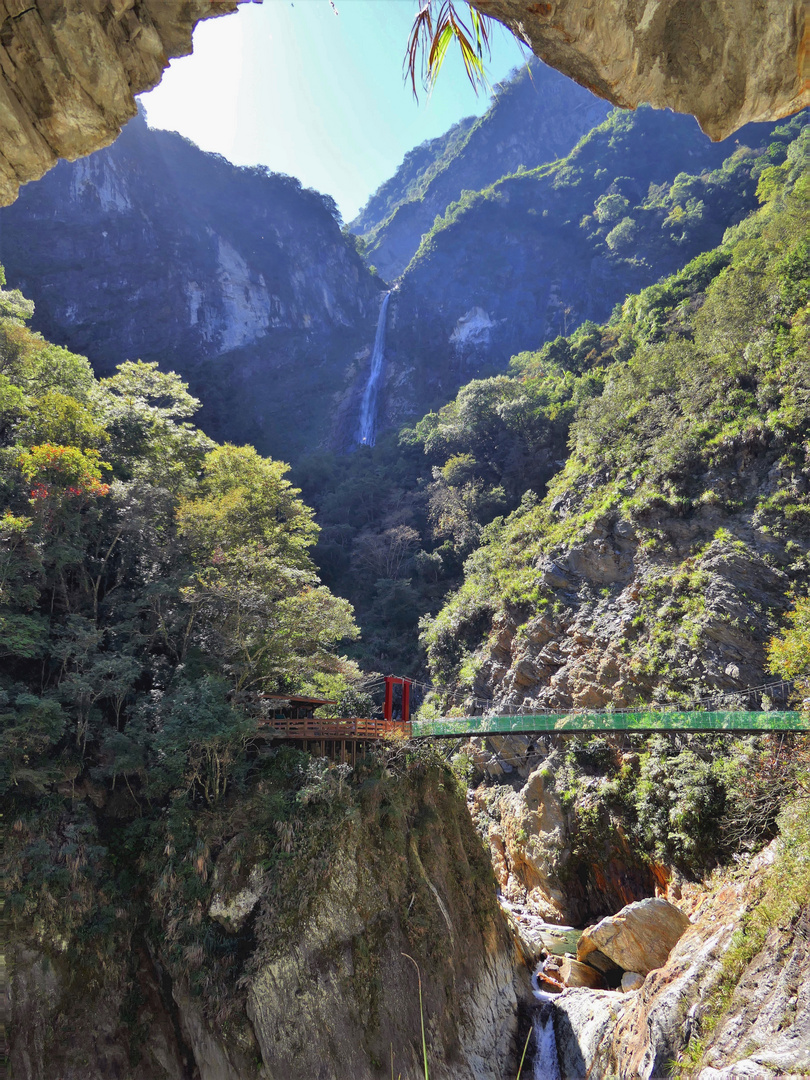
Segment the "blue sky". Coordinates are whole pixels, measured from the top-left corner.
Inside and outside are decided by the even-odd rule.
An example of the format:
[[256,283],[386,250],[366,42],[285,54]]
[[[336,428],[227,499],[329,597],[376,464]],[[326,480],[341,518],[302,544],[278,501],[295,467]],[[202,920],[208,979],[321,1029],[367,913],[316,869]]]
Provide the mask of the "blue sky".
[[[349,222],[372,192],[393,174],[407,150],[445,131],[460,118],[485,111],[489,95],[473,93],[457,55],[448,57],[430,101],[421,92],[418,105],[402,79],[402,62],[413,18],[419,7],[415,0],[334,0],[334,9],[329,0],[253,0],[235,14],[201,23],[194,33],[194,55],[173,60],[159,87],[141,97],[151,126],[179,131],[205,150],[219,153],[239,165],[261,164],[298,177],[304,185],[332,195]],[[499,24],[494,24],[489,79],[493,85],[526,60],[517,41]]]

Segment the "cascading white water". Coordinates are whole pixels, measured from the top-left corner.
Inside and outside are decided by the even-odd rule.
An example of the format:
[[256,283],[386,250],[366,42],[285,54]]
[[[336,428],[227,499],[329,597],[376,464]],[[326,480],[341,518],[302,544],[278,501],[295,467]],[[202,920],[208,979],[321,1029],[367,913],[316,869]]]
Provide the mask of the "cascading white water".
[[561,1080],[556,1040],[553,1021],[554,1017],[553,995],[539,990],[536,972],[532,977],[533,994],[539,1004],[533,1023],[535,1049],[533,1075],[533,1080]]
[[384,360],[387,309],[391,294],[388,292],[383,299],[380,310],[371,360],[370,374],[362,398],[356,441],[360,445],[373,446],[376,438],[377,400]]

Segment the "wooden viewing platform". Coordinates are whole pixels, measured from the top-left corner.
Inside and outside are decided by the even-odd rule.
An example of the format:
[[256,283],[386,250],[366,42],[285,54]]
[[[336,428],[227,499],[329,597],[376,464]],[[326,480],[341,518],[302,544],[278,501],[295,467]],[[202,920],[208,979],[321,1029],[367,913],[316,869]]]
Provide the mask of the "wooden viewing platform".
[[[338,717],[315,717],[315,710],[326,711],[336,706],[335,700],[292,695],[260,694],[261,710],[258,727],[266,737],[294,741],[305,750],[342,762],[356,763],[358,755],[362,756],[371,745],[383,738],[392,736],[408,739],[412,735],[409,717],[409,682],[390,676],[386,678],[386,695],[382,718]],[[393,689],[396,684],[402,685],[401,719],[394,719]]]
[[304,719],[278,718],[261,722],[260,727],[266,731],[277,732],[280,737],[292,739],[315,739],[328,738],[374,740],[395,734],[410,738],[411,734],[411,723],[377,718],[319,718],[311,717]]
[[384,737],[397,736],[406,739],[411,738],[411,724],[406,722],[372,718],[352,718],[328,719],[311,717],[304,719],[291,719],[277,718],[261,722],[260,727],[266,735],[283,740],[293,740],[305,751],[343,763],[356,764],[358,756],[362,757],[372,745]]

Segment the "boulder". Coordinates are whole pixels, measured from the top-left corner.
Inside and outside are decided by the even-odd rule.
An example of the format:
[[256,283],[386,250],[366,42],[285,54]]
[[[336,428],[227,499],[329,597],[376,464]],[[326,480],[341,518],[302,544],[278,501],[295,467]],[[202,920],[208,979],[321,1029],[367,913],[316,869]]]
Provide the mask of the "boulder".
[[560,977],[567,987],[585,987],[593,989],[606,989],[606,984],[602,974],[590,965],[565,956],[560,965]]
[[639,989],[644,985],[645,977],[637,972],[625,972],[622,977],[620,990],[624,993],[632,992]]
[[599,950],[623,969],[645,975],[664,964],[674,946],[691,923],[681,910],[662,898],[649,898],[626,906],[615,915],[607,917],[584,931],[577,949],[577,958],[584,963],[590,953]]

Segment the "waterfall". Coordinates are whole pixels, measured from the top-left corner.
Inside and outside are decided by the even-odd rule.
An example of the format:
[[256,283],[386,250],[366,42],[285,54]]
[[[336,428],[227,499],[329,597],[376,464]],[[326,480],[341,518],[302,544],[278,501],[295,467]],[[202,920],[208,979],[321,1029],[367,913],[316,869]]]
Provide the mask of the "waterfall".
[[385,338],[387,309],[391,294],[388,292],[383,299],[380,310],[371,360],[371,366],[369,376],[362,399],[356,441],[359,445],[374,446],[376,437],[377,403],[379,385],[381,380],[385,351]]
[[539,990],[536,972],[532,977],[532,985],[534,997],[539,1002],[533,1024],[535,1053],[534,1058],[533,1080],[561,1080],[554,1024],[554,1014],[553,995]]

